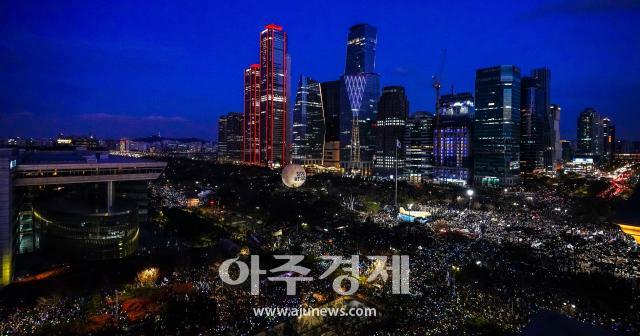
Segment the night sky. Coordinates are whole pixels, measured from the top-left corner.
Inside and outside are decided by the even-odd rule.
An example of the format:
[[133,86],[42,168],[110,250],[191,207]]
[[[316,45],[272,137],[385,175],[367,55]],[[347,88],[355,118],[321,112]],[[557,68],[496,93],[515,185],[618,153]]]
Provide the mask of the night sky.
[[430,77],[438,70],[442,48],[448,49],[442,91],[473,91],[475,69],[501,64],[515,64],[526,74],[535,67],[548,66],[551,70],[551,100],[562,107],[562,138],[575,139],[576,115],[590,105],[614,120],[619,138],[639,139],[640,55],[640,1],[615,0],[568,0],[556,2],[522,1],[386,1],[187,1],[88,1],[0,1],[0,136],[51,137],[60,132],[67,134],[93,134],[99,137],[145,136],[161,132],[162,136],[215,138],[219,114],[242,110],[243,68],[258,61],[258,36],[265,24],[272,22],[283,26],[289,35],[289,49],[292,59],[292,83],[296,85],[298,76],[303,73],[321,81],[337,79],[344,70],[347,31],[352,24],[365,22],[378,27],[377,69],[383,85],[405,85],[412,110],[432,110],[435,102]]

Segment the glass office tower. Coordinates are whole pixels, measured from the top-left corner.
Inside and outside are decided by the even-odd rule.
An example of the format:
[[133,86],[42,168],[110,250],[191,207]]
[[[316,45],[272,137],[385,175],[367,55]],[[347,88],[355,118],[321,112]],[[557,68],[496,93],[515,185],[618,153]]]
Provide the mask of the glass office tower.
[[556,104],[550,104],[550,113],[553,124],[553,128],[552,130],[553,134],[554,152],[554,170],[558,169],[563,160],[562,153],[562,148],[560,130],[561,107]]
[[545,98],[544,86],[536,77],[522,77],[521,100],[521,125],[520,132],[521,136],[520,145],[520,164],[522,172],[530,173],[543,171],[545,167],[545,156],[549,133],[545,124],[548,123],[548,116]]
[[260,164],[260,86],[260,64],[253,64],[244,70],[244,110],[243,133],[243,143],[242,160],[247,163],[256,164]]
[[428,180],[432,178],[433,170],[433,139],[434,131],[433,127],[434,117],[432,113],[420,111],[415,113],[408,119],[406,123],[403,147],[405,161],[404,175],[410,182],[420,182]]
[[268,24],[260,35],[260,79],[260,118],[261,160],[266,164],[284,164],[288,163],[287,140],[288,136],[287,132],[288,126],[287,116],[288,110],[287,106],[288,78],[287,35],[280,26],[273,24]]
[[218,117],[218,128],[217,157],[219,161],[223,162],[228,157],[226,143],[227,118],[226,115]]
[[543,169],[547,171],[555,171],[556,162],[555,159],[555,151],[556,135],[554,131],[554,112],[551,108],[550,89],[550,81],[551,77],[549,68],[538,68],[531,71],[530,78],[534,81],[541,92],[541,102],[539,103],[541,110],[540,114],[542,119],[542,139]]
[[292,159],[294,163],[309,164],[322,164],[322,160],[324,148],[325,130],[325,123],[323,109],[320,83],[306,76],[301,76],[299,82],[293,114],[292,147]]
[[219,127],[218,132],[218,160],[225,162],[233,162],[242,160],[243,154],[243,113],[232,112],[220,117],[218,123]]
[[347,52],[345,70],[345,74],[374,73],[375,71],[375,57],[377,42],[377,28],[367,24],[358,24],[351,27],[349,31],[347,45]]
[[578,118],[577,129],[577,147],[576,156],[586,158],[592,158],[594,161],[599,162],[603,153],[604,141],[603,143],[604,135],[602,124],[602,119],[598,111],[592,108],[585,108],[580,114]]
[[374,164],[374,171],[376,175],[386,177],[395,174],[396,160],[399,174],[403,171],[404,165],[404,152],[400,145],[404,142],[405,130],[405,124],[408,116],[409,106],[409,102],[403,86],[392,86],[384,88],[378,104],[378,119],[376,122],[376,148]]
[[520,162],[520,71],[517,67],[510,65],[504,65],[477,70],[475,85],[475,108],[473,144],[474,152],[474,181],[478,184],[492,186],[500,186],[519,184]]
[[570,162],[573,160],[574,156],[574,147],[572,142],[568,140],[561,140],[562,152],[562,161],[566,163],[566,162]]
[[325,141],[323,157],[323,164],[328,167],[340,168],[340,132],[341,90],[342,82],[339,80],[335,80],[321,83],[321,91],[322,105],[324,113],[325,125]]
[[460,93],[441,96],[434,124],[434,165],[433,174],[435,183],[449,183],[461,185],[469,184],[472,174],[472,129],[475,110],[474,99],[472,93]]
[[340,93],[341,81],[339,80],[321,82],[321,96],[323,109],[325,117],[325,124],[326,128],[325,135],[325,142],[339,141],[340,137]]
[[377,104],[380,93],[379,75],[375,71],[375,54],[377,43],[377,28],[367,24],[359,24],[351,27],[348,35],[345,71],[342,81],[341,95],[340,134],[341,160],[346,162],[346,169],[353,171],[358,171],[362,169],[363,162],[372,162],[375,149],[375,134],[373,130],[373,125],[376,119],[377,109]]
[[611,162],[613,161],[615,152],[615,127],[613,123],[609,117],[605,117],[602,119],[603,137],[603,157],[605,161]]

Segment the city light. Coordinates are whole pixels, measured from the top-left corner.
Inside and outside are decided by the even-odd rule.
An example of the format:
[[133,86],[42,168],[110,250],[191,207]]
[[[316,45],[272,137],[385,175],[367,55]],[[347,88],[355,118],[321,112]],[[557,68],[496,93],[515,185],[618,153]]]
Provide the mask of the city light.
[[[595,11],[569,0],[549,5],[533,1],[487,2],[481,6],[453,6],[446,2],[236,2],[107,3],[88,1],[70,4],[45,0],[39,2],[9,1],[2,6],[0,134],[0,335],[334,335],[513,335],[551,332],[596,335],[640,335],[640,207],[640,142],[634,94],[640,74],[636,21],[637,5],[599,3]],[[354,22],[355,18],[376,18],[371,22]],[[259,21],[270,16],[281,21]]]
[[152,286],[157,280],[159,276],[159,269],[155,267],[151,267],[143,270],[138,273],[136,277],[136,280],[139,286]]

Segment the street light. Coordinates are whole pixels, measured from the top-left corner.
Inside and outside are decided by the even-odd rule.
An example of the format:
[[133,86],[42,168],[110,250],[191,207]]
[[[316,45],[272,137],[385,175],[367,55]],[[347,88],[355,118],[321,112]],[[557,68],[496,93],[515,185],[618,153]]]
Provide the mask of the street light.
[[469,210],[471,207],[472,199],[474,194],[474,190],[472,189],[467,189],[466,193],[469,197]]

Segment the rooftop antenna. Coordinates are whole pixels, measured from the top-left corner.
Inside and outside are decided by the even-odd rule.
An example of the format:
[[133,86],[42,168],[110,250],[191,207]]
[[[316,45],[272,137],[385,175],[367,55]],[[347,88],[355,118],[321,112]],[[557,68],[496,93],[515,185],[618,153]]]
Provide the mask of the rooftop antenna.
[[442,52],[441,60],[437,74],[432,76],[432,86],[435,90],[436,97],[435,102],[435,112],[436,110],[437,112],[439,103],[440,95],[441,82],[443,74],[444,67],[446,59],[446,55],[447,49],[443,49]]

